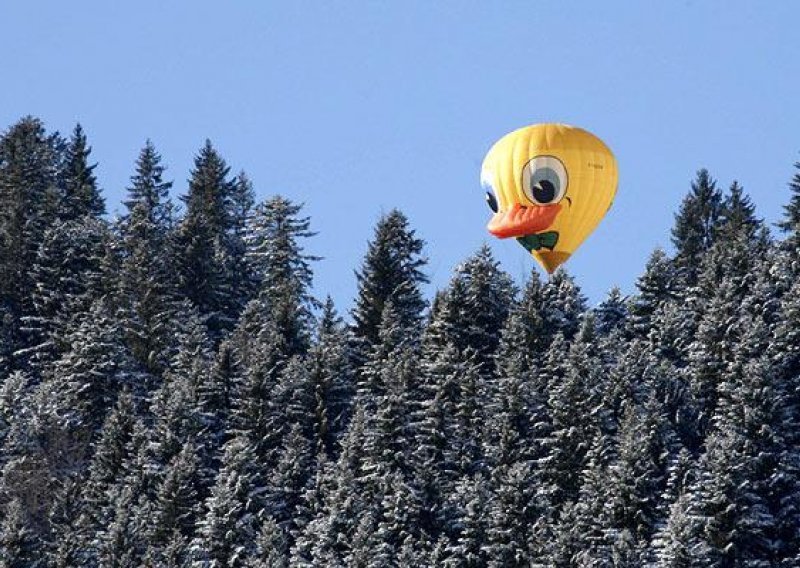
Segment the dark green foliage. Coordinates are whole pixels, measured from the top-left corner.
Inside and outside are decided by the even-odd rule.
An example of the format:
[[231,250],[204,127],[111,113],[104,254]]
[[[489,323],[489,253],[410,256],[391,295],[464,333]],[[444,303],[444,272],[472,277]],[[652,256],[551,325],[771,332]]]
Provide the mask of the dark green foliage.
[[594,313],[597,331],[601,335],[608,335],[615,331],[620,330],[628,318],[628,314],[629,310],[627,300],[622,294],[618,287],[614,287],[609,292],[605,300],[595,308]]
[[309,217],[300,217],[301,206],[293,203],[282,196],[275,196],[257,206],[253,215],[248,222],[246,240],[248,251],[246,256],[249,268],[258,284],[256,301],[262,305],[261,309],[267,311],[283,337],[288,356],[304,353],[308,348],[314,309],[317,303],[310,293],[312,282],[311,262],[319,260],[319,257],[304,254],[301,240],[312,236]]
[[398,210],[392,210],[378,221],[373,240],[369,243],[367,252],[361,268],[356,274],[358,282],[358,294],[352,314],[353,322],[353,333],[357,340],[357,347],[364,355],[378,340],[378,333],[385,303],[391,299],[398,312],[403,327],[408,329],[411,334],[417,332],[422,317],[421,312],[425,305],[420,286],[428,281],[422,270],[428,260],[422,254],[424,243],[409,226],[408,218]]
[[87,216],[48,228],[42,238],[35,263],[29,269],[38,284],[32,295],[34,313],[23,318],[20,330],[24,332],[27,348],[18,352],[17,358],[40,370],[71,346],[65,339],[71,326],[89,309],[93,301],[103,295],[103,263],[111,241],[111,234],[103,222]]
[[672,241],[676,250],[675,261],[685,279],[686,285],[694,285],[697,267],[704,252],[711,248],[720,226],[720,220],[723,196],[716,186],[716,182],[704,168],[697,172],[697,176],[691,185],[691,190],[682,203],[679,213],[675,217],[675,223],[672,230]]
[[27,116],[13,126],[0,137],[0,302],[7,318],[11,318],[12,342],[16,349],[27,346],[16,334],[18,317],[33,314],[32,293],[36,287],[36,282],[30,271],[35,262],[39,245],[42,241],[46,230],[56,222],[59,200],[58,178],[64,143],[58,134],[47,134],[42,123],[37,119]]
[[97,185],[97,181],[93,171],[97,164],[90,164],[88,159],[92,149],[88,145],[86,136],[80,124],[77,124],[67,144],[64,157],[65,161],[60,177],[60,182],[62,194],[59,210],[59,216],[62,221],[78,220],[85,216],[98,217],[105,213],[105,204]]
[[[792,194],[788,204],[784,206],[784,218],[778,223],[778,227],[786,232],[790,232],[792,236],[796,237],[800,232],[800,161],[794,164],[796,171],[789,183],[789,187]],[[796,245],[797,238],[791,240]]]
[[652,320],[654,315],[662,305],[676,298],[679,288],[675,266],[673,262],[660,247],[652,253],[648,261],[644,274],[638,279],[637,284],[640,293],[630,300],[631,326],[636,333],[645,337],[652,327]]
[[6,505],[4,515],[0,525],[0,562],[9,568],[21,568],[46,566],[45,561],[39,548],[40,543],[29,528],[24,507],[15,499]]
[[161,374],[168,363],[174,319],[178,310],[177,301],[178,283],[172,265],[175,241],[172,234],[174,219],[168,192],[173,183],[163,180],[165,167],[161,164],[161,157],[149,140],[138,156],[125,204],[127,212],[120,220],[118,228],[122,260],[119,281],[120,306],[125,314],[124,322],[126,339],[134,357],[151,372]]
[[231,440],[223,449],[222,464],[219,474],[205,505],[206,512],[204,518],[198,523],[198,541],[194,546],[192,555],[196,561],[200,561],[220,566],[244,566],[248,558],[256,554],[255,541],[258,534],[258,516],[264,505],[262,496],[263,490],[254,455],[248,441],[242,437]]
[[431,311],[431,319],[426,333],[425,348],[436,350],[451,345],[461,353],[474,358],[480,365],[483,373],[492,374],[495,366],[494,355],[498,347],[501,333],[515,297],[515,287],[509,275],[502,270],[485,244],[480,250],[456,268],[455,274],[448,287],[436,300]]
[[308,361],[311,382],[313,386],[314,450],[317,455],[325,454],[329,459],[334,459],[337,452],[337,441],[341,439],[350,417],[351,403],[355,390],[355,385],[344,323],[336,312],[332,301],[329,297],[323,307],[323,311],[318,329],[316,343],[309,352]]
[[723,240],[742,238],[750,241],[754,241],[759,230],[763,225],[763,221],[755,217],[755,206],[739,184],[734,181],[722,203],[720,213],[720,226],[718,230],[719,237]]
[[0,566],[233,566],[252,567],[521,566],[794,567],[800,558],[800,294],[793,195],[782,227],[791,233],[785,241],[774,242],[738,183],[724,196],[702,169],[675,220],[675,254],[655,250],[631,298],[614,289],[591,310],[573,278],[561,269],[544,283],[535,273],[519,291],[485,246],[463,262],[425,314],[422,244],[403,214],[394,210],[380,220],[358,276],[358,295],[350,324],[339,318],[331,300],[319,305],[312,294],[313,262],[302,243],[313,234],[300,206],[281,196],[259,203],[245,173],[232,178],[224,161],[208,142],[196,158],[183,215],[172,209],[160,157],[149,141],[139,155],[121,219],[108,226],[85,135],[78,126],[69,141],[47,134],[39,120],[26,117],[0,138]]
[[241,260],[237,255],[241,255],[241,247],[237,246],[235,231],[237,224],[232,211],[232,197],[236,188],[236,182],[229,178],[229,167],[208,139],[195,159],[190,181],[188,194],[182,198],[187,209],[179,227],[177,236],[179,281],[182,294],[192,302],[206,319],[213,338],[218,338],[232,328],[242,305],[236,293],[238,283],[234,281],[235,268]]

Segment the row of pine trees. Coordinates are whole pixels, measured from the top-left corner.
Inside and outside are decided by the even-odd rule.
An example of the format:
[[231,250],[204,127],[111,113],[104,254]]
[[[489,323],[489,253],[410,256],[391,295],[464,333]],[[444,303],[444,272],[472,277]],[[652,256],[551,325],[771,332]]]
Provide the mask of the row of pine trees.
[[66,138],[27,116],[0,135],[0,565],[11,567],[114,566],[355,567],[800,566],[800,163],[777,238],[736,182],[725,192],[701,169],[675,217],[672,254],[655,250],[629,298],[613,288],[603,302],[592,308],[567,272],[515,284],[484,246],[456,268],[448,286],[427,303],[424,243],[399,210],[380,217],[357,275],[358,294],[346,320],[312,292],[313,263],[304,243],[315,234],[300,205],[279,196],[259,202],[245,172],[234,174],[209,141],[197,152],[186,193],[174,205],[161,156],[149,141],[138,155],[121,216],[109,220],[82,127]]

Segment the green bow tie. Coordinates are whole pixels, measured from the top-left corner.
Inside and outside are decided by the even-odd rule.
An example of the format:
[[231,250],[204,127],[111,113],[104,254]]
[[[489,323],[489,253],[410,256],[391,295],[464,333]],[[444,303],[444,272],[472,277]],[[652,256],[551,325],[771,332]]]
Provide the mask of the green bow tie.
[[552,231],[542,233],[529,235],[522,237],[518,237],[517,240],[529,251],[537,251],[542,248],[553,250],[558,240],[559,236],[558,232]]

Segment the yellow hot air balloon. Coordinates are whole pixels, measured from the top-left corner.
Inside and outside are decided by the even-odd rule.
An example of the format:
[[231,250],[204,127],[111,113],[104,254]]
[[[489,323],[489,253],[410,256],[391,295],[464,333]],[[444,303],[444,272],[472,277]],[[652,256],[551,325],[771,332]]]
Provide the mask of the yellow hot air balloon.
[[610,150],[599,138],[580,128],[562,124],[547,123],[529,126],[509,133],[495,143],[485,157],[481,172],[481,181],[487,191],[486,199],[495,213],[487,227],[491,234],[501,238],[515,237],[550,274],[566,261],[595,228],[611,206],[617,189],[618,173],[616,161]]

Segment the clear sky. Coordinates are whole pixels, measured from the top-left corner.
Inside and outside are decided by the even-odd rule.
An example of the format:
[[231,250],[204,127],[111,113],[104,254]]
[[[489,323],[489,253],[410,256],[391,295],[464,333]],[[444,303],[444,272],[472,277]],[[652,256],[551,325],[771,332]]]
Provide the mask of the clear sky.
[[373,1],[367,2],[160,2],[140,0],[133,2],[4,2],[0,9],[0,126],[4,129],[28,113],[43,119],[48,128],[68,133],[78,120],[88,133],[110,211],[118,210],[135,158],[149,136],[163,155],[176,195],[185,192],[194,154],[209,137],[234,170],[247,170],[261,198],[278,192],[303,203],[319,235],[308,242],[308,251],[326,258],[316,266],[317,295],[332,294],[341,312],[349,310],[356,289],[354,274],[379,215],[395,206],[403,210],[427,245],[433,289],[445,286],[455,265],[488,241],[506,270],[522,281],[535,264],[517,242],[493,240],[484,229],[489,216],[478,181],[483,154],[496,139],[512,129],[536,122],[565,122],[581,126],[601,136],[616,154],[620,169],[620,189],[610,214],[566,265],[593,304],[601,300],[611,285],[630,292],[655,246],[669,247],[669,228],[696,169],[707,167],[724,188],[737,178],[769,222],[777,221],[789,196],[787,185],[800,152],[800,5],[796,1],[576,2]]

